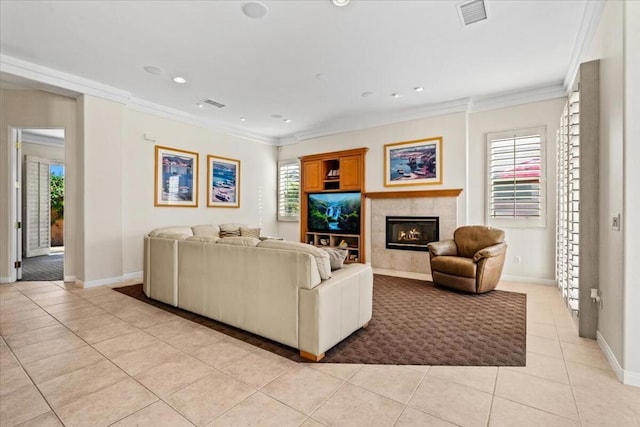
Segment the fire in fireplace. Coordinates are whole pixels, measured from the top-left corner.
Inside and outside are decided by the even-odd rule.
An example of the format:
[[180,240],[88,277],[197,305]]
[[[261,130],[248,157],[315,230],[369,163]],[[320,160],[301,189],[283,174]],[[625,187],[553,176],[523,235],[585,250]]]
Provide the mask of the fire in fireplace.
[[439,217],[418,217],[412,216],[392,217],[386,216],[386,249],[395,249],[421,251],[428,251],[427,243],[439,240]]

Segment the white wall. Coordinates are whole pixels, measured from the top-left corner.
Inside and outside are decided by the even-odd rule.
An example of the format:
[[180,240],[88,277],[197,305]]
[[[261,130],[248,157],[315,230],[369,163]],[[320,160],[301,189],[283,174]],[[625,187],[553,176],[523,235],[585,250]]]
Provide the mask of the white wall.
[[37,91],[1,89],[0,94],[0,282],[9,281],[14,273],[13,264],[16,255],[11,250],[14,241],[15,229],[12,224],[10,208],[11,200],[10,184],[14,178],[10,162],[11,156],[15,154],[15,148],[10,145],[10,127],[27,128],[65,128],[65,134],[65,249],[64,273],[67,278],[73,280],[76,275],[76,267],[75,258],[77,253],[76,234],[78,215],[78,205],[76,192],[77,186],[76,125],[76,101],[71,98]]
[[624,17],[625,37],[625,99],[624,172],[624,198],[623,227],[625,239],[624,244],[624,287],[623,292],[624,298],[623,341],[625,345],[623,357],[625,371],[625,382],[640,386],[640,334],[637,329],[640,322],[640,275],[638,273],[638,261],[640,257],[640,227],[640,197],[638,197],[638,186],[640,179],[640,119],[640,80],[637,75],[640,68],[640,2],[629,1],[625,5]]
[[[556,197],[556,137],[565,98],[552,100],[493,110],[473,113],[469,115],[469,187],[467,193],[469,202],[469,224],[487,224],[487,207],[486,203],[487,193],[487,151],[486,134],[491,133],[542,126],[546,126],[546,161],[545,165],[546,179],[546,226],[542,228],[526,228],[504,227],[508,248],[504,274],[518,278],[539,279],[550,281],[555,279],[555,235],[556,225],[555,221]],[[521,263],[514,262],[516,256],[520,257]]]
[[623,2],[609,1],[606,5],[595,36],[582,62],[600,58],[600,185],[598,190],[600,199],[600,221],[599,244],[600,250],[599,279],[599,287],[603,302],[599,313],[598,332],[605,337],[606,341],[618,360],[622,362],[623,346],[623,312],[622,259],[623,232],[611,230],[611,217],[623,211],[623,96],[624,90],[623,67]]
[[[240,138],[220,134],[207,129],[129,109],[124,110],[122,170],[123,220],[123,274],[131,274],[142,270],[143,236],[154,228],[175,225],[217,224],[237,222],[261,227],[263,235],[277,235],[276,206],[277,147],[247,141]],[[198,208],[154,207],[154,145],[161,145],[199,153],[199,204]],[[240,208],[207,208],[206,203],[206,159],[208,154],[241,160]],[[146,141],[143,137],[145,133],[154,137],[156,142]]]

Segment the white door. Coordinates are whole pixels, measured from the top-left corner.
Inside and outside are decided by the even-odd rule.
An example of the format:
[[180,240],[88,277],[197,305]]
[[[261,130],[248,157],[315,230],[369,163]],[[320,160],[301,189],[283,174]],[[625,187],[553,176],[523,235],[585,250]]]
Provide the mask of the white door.
[[19,184],[21,182],[22,172],[22,164],[21,145],[22,137],[20,129],[12,129],[12,142],[16,148],[15,155],[13,162],[15,166],[15,175],[12,180],[15,184],[15,201],[14,205],[15,209],[15,236],[16,242],[15,251],[16,261],[14,265],[16,272],[16,280],[22,280],[22,235],[23,231],[22,224],[22,191]]
[[50,160],[31,156],[25,156],[24,174],[23,185],[24,183],[23,203],[23,207],[25,215],[25,219],[23,239],[23,251],[26,258],[30,257],[49,254],[50,250]]

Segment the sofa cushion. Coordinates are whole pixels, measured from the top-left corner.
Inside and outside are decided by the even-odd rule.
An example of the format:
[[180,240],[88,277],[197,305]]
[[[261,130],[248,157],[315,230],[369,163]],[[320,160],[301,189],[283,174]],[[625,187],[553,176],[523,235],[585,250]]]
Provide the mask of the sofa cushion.
[[215,225],[210,225],[206,224],[204,225],[200,225],[191,227],[193,232],[194,236],[207,236],[220,237],[220,230],[219,226]]
[[219,238],[221,237],[206,235],[195,235],[197,236],[192,236],[187,238],[186,240],[188,241],[192,241],[214,243],[221,239]]
[[331,278],[331,271],[330,258],[328,253],[314,246],[305,243],[297,242],[270,239],[259,242],[258,247],[277,249],[308,253],[314,257],[317,265],[320,278],[324,280]]
[[334,271],[342,268],[348,252],[346,249],[335,248],[329,247],[321,247],[321,249],[328,253],[330,258],[330,266],[332,271]]
[[455,276],[460,276],[472,278],[476,278],[476,270],[477,266],[471,258],[458,257],[454,256],[436,256],[431,259],[431,270]]
[[258,238],[242,236],[230,236],[228,237],[223,237],[219,239],[216,243],[220,244],[224,244],[240,246],[244,246],[253,247],[257,246],[260,241]]
[[240,228],[243,227],[249,227],[245,224],[229,223],[225,224],[222,224],[219,226],[220,230],[220,237],[239,236],[240,236]]
[[170,227],[164,227],[158,228],[154,230],[149,233],[149,237],[160,237],[159,234],[172,235],[183,235],[186,237],[194,235],[191,227],[181,226],[172,226]]

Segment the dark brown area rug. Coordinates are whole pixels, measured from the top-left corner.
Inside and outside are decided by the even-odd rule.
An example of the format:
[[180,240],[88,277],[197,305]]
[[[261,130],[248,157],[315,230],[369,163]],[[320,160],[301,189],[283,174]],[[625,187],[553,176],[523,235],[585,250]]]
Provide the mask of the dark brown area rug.
[[[525,366],[526,356],[526,294],[494,290],[484,294],[469,294],[436,287],[432,282],[379,275],[374,275],[373,316],[368,327],[357,331],[328,351],[320,363],[342,363],[471,366]],[[230,326],[153,300],[143,295],[142,284],[114,289],[120,292],[238,339],[298,362],[305,362],[297,350]]]

